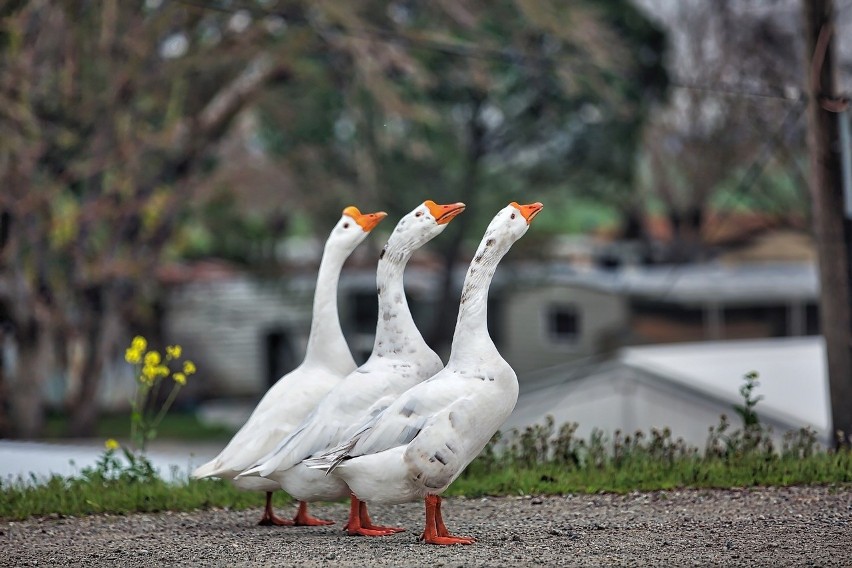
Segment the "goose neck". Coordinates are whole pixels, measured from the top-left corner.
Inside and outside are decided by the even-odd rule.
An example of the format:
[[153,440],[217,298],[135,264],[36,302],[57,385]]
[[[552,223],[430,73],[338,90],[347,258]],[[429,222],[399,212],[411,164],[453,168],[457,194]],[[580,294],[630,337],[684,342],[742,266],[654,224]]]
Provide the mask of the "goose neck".
[[460,300],[459,310],[453,342],[452,355],[457,355],[473,349],[480,350],[486,348],[492,348],[496,350],[488,332],[487,319],[487,307],[489,290],[499,262],[504,255],[506,251],[502,251],[488,243],[494,242],[484,240],[469,267],[465,279]]
[[319,268],[314,296],[311,328],[306,351],[305,362],[318,363],[343,373],[347,373],[356,367],[341,328],[338,310],[338,284],[343,265],[348,255],[334,249],[327,243]]
[[428,349],[428,348],[413,320],[404,290],[404,270],[411,255],[404,253],[395,254],[386,249],[379,261],[377,272],[378,318],[373,354],[378,356],[395,355],[402,353],[404,347],[406,351]]

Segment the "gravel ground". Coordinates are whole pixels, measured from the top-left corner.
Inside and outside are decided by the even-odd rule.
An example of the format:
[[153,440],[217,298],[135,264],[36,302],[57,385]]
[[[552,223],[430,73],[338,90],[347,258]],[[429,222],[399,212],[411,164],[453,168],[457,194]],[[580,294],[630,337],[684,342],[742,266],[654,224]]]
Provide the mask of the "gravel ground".
[[444,515],[451,532],[479,539],[473,546],[440,547],[421,544],[417,539],[423,523],[423,504],[371,508],[375,521],[407,527],[404,533],[382,538],[347,537],[337,527],[346,520],[347,506],[343,504],[315,505],[312,510],[317,516],[335,519],[339,525],[313,528],[256,527],[259,509],[236,512],[221,510],[185,513],[170,513],[32,520],[0,523],[0,566],[141,566],[164,565],[214,566],[431,566],[651,566],[852,566],[852,488],[799,487],[738,490],[696,490],[610,495],[584,495],[444,500]]

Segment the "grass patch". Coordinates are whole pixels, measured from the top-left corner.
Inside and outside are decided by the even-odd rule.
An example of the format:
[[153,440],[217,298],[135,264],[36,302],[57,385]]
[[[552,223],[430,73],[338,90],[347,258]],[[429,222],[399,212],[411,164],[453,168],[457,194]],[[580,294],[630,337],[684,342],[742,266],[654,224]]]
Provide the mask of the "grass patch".
[[[126,514],[134,512],[181,511],[211,508],[242,509],[264,505],[260,493],[240,491],[227,481],[185,479],[169,482],[161,478],[146,459],[126,450],[122,450],[129,463],[122,462],[116,449],[107,449],[95,466],[84,468],[78,476],[69,478],[53,476],[43,483],[33,476],[28,484],[23,478],[9,484],[0,482],[0,518],[13,519],[50,515],[75,516],[102,513]],[[278,505],[289,503],[291,498],[282,492],[276,492],[275,499]]]
[[[70,479],[54,476],[45,484],[35,486],[27,484],[0,485],[0,518],[17,520],[50,515],[77,516],[103,513],[124,514],[139,512],[180,511],[214,508],[246,509],[263,505],[263,495],[259,493],[239,491],[228,482],[217,480],[194,480],[178,484],[168,483],[162,480],[139,482],[94,483],[79,479]],[[274,499],[279,506],[291,502],[284,492],[277,492]]]
[[[742,428],[734,429],[724,414],[717,425],[709,428],[707,442],[703,451],[674,438],[668,428],[626,435],[618,430],[611,437],[594,430],[588,439],[576,438],[577,423],[569,423],[556,428],[550,416],[544,423],[509,433],[504,439],[499,432],[449,489],[447,495],[477,496],[648,491],[681,488],[719,488],[815,484],[852,487],[852,450],[822,450],[813,431],[806,428],[785,434],[780,448],[776,448],[772,431],[761,423],[755,409],[761,397],[754,395],[758,376],[750,373],[740,391],[744,402],[733,408],[742,420]],[[0,482],[0,519],[15,519],[51,515],[73,516],[100,513],[179,511],[225,507],[235,510],[262,506],[262,494],[237,490],[229,482],[217,480],[179,480],[169,483],[160,478],[144,457],[122,447],[127,463],[119,459],[118,449],[106,449],[98,463],[73,478],[52,477],[46,483]],[[278,507],[290,502],[289,497],[278,491],[275,496]]]
[[470,497],[489,495],[524,495],[582,493],[649,491],[683,488],[727,488],[736,487],[852,484],[852,455],[848,452],[818,454],[806,459],[767,459],[756,457],[730,463],[726,461],[682,458],[668,464],[641,458],[630,459],[619,465],[608,463],[602,466],[573,468],[551,463],[531,466],[519,464],[514,467],[505,464],[497,470],[483,469],[476,463],[472,464],[470,473],[466,472],[447,490],[447,495],[464,495]]

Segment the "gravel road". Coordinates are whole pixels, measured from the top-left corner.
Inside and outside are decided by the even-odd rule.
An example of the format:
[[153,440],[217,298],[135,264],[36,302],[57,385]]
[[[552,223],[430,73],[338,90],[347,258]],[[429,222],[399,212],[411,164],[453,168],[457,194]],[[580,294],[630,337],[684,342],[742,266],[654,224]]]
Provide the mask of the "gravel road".
[[255,525],[260,509],[237,512],[218,510],[194,512],[31,520],[0,523],[0,566],[142,566],[165,565],[204,566],[339,566],[350,567],[377,566],[616,566],[852,566],[852,488],[799,487],[738,490],[693,490],[611,495],[583,495],[470,499],[452,498],[444,500],[444,515],[451,532],[479,539],[473,546],[436,547],[417,542],[423,519],[422,504],[371,508],[376,522],[404,526],[408,531],[386,538],[345,537],[337,527],[346,520],[346,504],[317,505],[311,509],[316,515],[337,520],[338,526],[312,528],[260,527]]

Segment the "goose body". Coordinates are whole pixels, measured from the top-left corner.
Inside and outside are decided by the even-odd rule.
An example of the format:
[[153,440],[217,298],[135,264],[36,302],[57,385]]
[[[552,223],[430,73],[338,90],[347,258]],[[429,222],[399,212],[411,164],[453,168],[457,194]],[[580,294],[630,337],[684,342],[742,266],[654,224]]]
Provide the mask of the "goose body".
[[518,384],[516,374],[499,353],[488,333],[486,312],[488,289],[499,261],[515,241],[525,233],[531,220],[541,208],[541,204],[521,205],[513,203],[498,213],[489,225],[465,278],[451,354],[447,366],[431,378],[411,388],[396,399],[370,423],[337,447],[306,462],[308,467],[329,471],[343,480],[358,498],[367,502],[394,504],[425,498],[427,509],[427,526],[423,538],[436,544],[470,544],[472,539],[450,536],[440,517],[440,496],[481,451],[512,411],[517,400]]
[[312,323],[304,361],[295,369],[278,380],[262,398],[245,423],[217,457],[193,471],[194,478],[217,477],[231,480],[240,489],[268,492],[267,505],[262,523],[291,524],[275,517],[271,510],[270,492],[281,489],[279,485],[270,480],[259,478],[236,478],[237,475],[271,450],[280,439],[293,431],[316,405],[322,397],[356,366],[342,332],[337,309],[337,290],[339,278],[344,262],[375,226],[387,215],[383,212],[363,215],[356,207],[347,207],[327,239],[318,273],[313,305]]
[[[405,296],[403,278],[404,269],[413,252],[443,231],[449,221],[464,209],[464,204],[439,205],[427,200],[400,220],[382,252],[377,266],[378,320],[374,348],[368,360],[329,391],[312,412],[290,435],[283,438],[274,450],[242,474],[238,479],[261,476],[277,483],[286,491],[298,499],[305,501],[340,499],[350,493],[344,481],[304,466],[302,460],[336,445],[356,432],[355,428],[388,407],[399,394],[436,373],[444,365],[437,354],[426,344],[414,323]],[[350,525],[350,532],[373,535],[368,531],[362,532]]]

